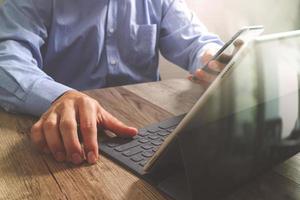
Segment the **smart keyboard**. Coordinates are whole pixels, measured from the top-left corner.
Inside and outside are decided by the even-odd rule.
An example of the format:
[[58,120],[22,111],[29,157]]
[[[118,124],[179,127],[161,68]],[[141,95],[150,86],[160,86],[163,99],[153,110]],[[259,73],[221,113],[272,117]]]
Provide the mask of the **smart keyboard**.
[[139,174],[143,174],[143,168],[147,162],[154,154],[161,145],[165,140],[174,130],[181,120],[184,118],[185,114],[183,115],[177,116],[149,126],[139,129],[138,133],[135,137],[131,138],[122,138],[118,137],[110,138],[100,142],[100,151],[102,152],[114,160],[131,169],[132,169]]

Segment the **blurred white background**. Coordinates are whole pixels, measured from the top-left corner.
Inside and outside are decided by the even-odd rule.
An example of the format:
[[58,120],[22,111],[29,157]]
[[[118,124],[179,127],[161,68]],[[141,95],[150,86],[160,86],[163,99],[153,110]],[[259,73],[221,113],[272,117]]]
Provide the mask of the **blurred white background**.
[[[225,41],[227,40],[241,27],[249,25],[265,25],[265,33],[283,32],[286,31],[300,29],[300,0],[222,0],[186,0],[187,4],[207,27],[208,27],[209,31],[216,33]],[[161,74],[163,79],[185,77],[189,74],[188,73],[172,64],[162,58],[160,61]]]

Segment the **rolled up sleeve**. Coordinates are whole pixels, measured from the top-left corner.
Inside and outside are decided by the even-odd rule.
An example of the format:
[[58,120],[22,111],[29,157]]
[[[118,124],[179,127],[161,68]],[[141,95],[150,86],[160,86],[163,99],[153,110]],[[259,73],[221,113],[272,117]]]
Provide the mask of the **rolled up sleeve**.
[[53,101],[65,92],[72,89],[55,81],[42,70],[43,64],[42,54],[40,49],[44,45],[47,38],[47,29],[51,7],[51,0],[35,0],[27,1],[11,0],[5,2],[0,9],[0,96],[0,103],[1,107],[8,111],[13,112],[24,113],[38,116],[45,112],[50,106]]

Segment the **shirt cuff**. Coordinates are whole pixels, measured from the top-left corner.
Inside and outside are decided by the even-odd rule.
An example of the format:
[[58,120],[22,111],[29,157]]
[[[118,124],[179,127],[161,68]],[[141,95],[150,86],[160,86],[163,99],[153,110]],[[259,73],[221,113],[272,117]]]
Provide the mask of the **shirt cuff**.
[[202,69],[200,68],[204,67],[205,63],[202,62],[202,57],[207,50],[211,49],[215,49],[216,51],[216,52],[221,49],[223,44],[217,43],[209,43],[205,45],[204,45],[197,54],[196,58],[193,64],[192,65],[190,72],[192,74],[194,74],[197,69]]
[[40,116],[41,115],[48,110],[51,105],[51,103],[64,93],[70,90],[74,90],[74,89],[49,79],[39,79],[39,80],[35,82],[29,93],[26,96],[24,108],[25,111],[36,116]]

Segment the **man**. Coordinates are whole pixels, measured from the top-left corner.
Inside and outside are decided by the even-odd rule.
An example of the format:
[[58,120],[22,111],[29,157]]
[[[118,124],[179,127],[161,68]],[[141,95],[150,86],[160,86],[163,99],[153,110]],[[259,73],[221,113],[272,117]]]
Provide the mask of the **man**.
[[[85,158],[89,163],[95,163],[98,158],[97,127],[101,126],[114,132],[119,135],[133,136],[138,133],[135,128],[127,126],[115,118],[102,108],[96,101],[80,92],[82,90],[159,80],[158,63],[158,52],[172,62],[191,72],[195,72],[199,79],[204,80],[211,78],[201,70],[195,71],[219,49],[222,44],[218,37],[208,32],[205,28],[187,8],[183,0],[31,0],[7,0],[0,10],[0,106],[9,112],[21,112],[42,117],[33,126],[31,132],[31,139],[41,151],[52,154],[57,161],[70,161],[76,164],[81,164]],[[78,139],[77,130],[79,126],[83,139],[84,149],[82,149]]]

